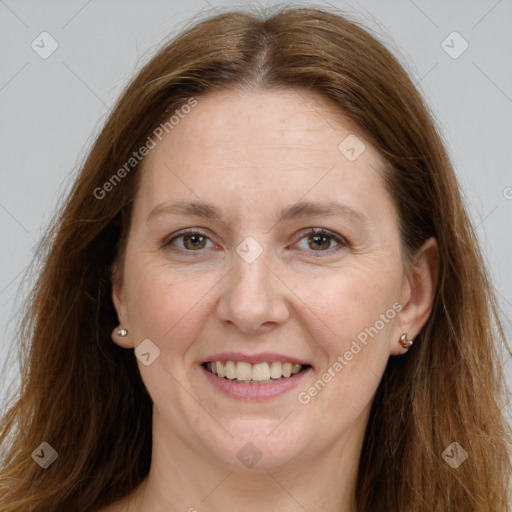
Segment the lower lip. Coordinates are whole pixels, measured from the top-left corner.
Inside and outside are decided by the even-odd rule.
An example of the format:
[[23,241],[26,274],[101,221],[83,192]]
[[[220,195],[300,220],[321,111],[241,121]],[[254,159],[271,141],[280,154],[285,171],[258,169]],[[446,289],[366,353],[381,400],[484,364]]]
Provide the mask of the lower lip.
[[296,387],[301,381],[313,368],[310,367],[288,378],[282,378],[271,383],[263,384],[250,384],[238,383],[235,381],[220,377],[211,373],[202,366],[199,366],[210,383],[218,390],[222,393],[233,398],[252,401],[269,400],[281,395]]

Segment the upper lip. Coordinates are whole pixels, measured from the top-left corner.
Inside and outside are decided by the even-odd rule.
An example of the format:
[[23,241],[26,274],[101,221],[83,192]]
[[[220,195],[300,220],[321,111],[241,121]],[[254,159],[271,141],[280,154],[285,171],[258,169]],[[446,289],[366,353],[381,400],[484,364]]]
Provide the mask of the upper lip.
[[296,357],[282,354],[269,352],[254,354],[247,354],[240,352],[224,352],[209,356],[203,360],[203,363],[219,361],[235,361],[233,362],[244,361],[253,364],[278,361],[284,363],[300,364],[301,366],[309,365],[311,364]]

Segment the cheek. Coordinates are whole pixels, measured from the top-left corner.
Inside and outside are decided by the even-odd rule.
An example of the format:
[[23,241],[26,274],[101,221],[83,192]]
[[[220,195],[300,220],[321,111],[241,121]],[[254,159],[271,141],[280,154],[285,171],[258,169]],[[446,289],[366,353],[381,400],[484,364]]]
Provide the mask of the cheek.
[[[397,312],[393,305],[399,296],[396,282],[391,273],[379,280],[367,272],[347,273],[335,280],[318,280],[304,300],[315,314],[311,316],[310,331],[316,344],[324,353],[322,367],[317,369],[316,379],[306,387],[302,387],[297,391],[298,411],[317,417],[320,423],[329,418],[328,424],[323,426],[325,436],[337,436],[339,432],[358,419],[369,406],[381,379],[390,355],[389,345]],[[301,293],[306,293],[306,286]]]
[[358,340],[362,343],[377,340],[389,339],[396,314],[396,302],[399,297],[399,288],[400,277],[397,269],[388,269],[376,272],[366,269],[339,269],[338,273],[301,281],[300,287],[294,290],[303,303],[302,311],[309,311],[311,320],[316,326],[315,342],[320,343],[331,357],[348,350],[353,340]]
[[208,290],[213,291],[215,284],[218,280],[211,272],[204,272],[193,277],[184,277],[174,268],[141,259],[136,261],[135,257],[130,264],[127,260],[126,272],[131,278],[126,280],[129,313],[132,329],[137,339],[141,340],[146,338],[150,339],[161,348],[174,353],[184,351],[186,340],[193,340],[197,335],[202,325],[197,319],[208,303]]

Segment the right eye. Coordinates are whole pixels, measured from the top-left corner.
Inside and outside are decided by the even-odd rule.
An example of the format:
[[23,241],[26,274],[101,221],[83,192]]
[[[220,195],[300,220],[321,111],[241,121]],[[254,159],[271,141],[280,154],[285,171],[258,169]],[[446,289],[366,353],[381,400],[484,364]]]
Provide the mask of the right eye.
[[209,239],[204,233],[194,230],[190,229],[190,230],[183,231],[173,236],[165,242],[164,247],[173,246],[175,241],[182,239],[182,247],[177,249],[184,252],[200,252],[200,250],[205,248],[206,243]]

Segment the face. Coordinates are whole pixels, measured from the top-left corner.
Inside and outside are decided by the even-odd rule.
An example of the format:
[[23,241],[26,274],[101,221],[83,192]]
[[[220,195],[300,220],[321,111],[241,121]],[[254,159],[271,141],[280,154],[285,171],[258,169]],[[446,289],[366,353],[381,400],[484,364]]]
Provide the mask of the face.
[[227,92],[200,97],[197,104],[151,151],[144,162],[124,256],[117,267],[112,294],[120,323],[130,334],[114,341],[127,348],[142,346],[137,362],[144,382],[154,403],[154,439],[186,447],[193,458],[240,471],[248,457],[259,457],[266,468],[281,466],[289,461],[312,460],[329,449],[335,451],[363,435],[371,402],[390,355],[406,352],[397,342],[402,333],[417,334],[420,327],[407,306],[412,288],[401,257],[397,212],[379,174],[383,161],[367,140],[319,96],[291,91]]

